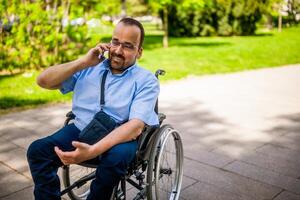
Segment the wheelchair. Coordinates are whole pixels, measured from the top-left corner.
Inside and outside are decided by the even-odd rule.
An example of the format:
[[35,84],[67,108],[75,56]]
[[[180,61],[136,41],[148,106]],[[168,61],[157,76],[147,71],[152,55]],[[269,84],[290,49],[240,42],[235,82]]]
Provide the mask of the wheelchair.
[[[183,147],[181,138],[177,130],[168,124],[163,124],[163,122],[166,117],[163,113],[158,113],[158,100],[156,103],[155,110],[159,117],[159,126],[154,127],[146,126],[143,131],[137,139],[138,145],[135,158],[127,169],[127,173],[114,188],[112,193],[111,200],[126,200],[127,185],[130,185],[138,190],[132,200],[139,200],[143,199],[154,200],[178,200],[179,198],[182,183],[183,171]],[[67,193],[71,200],[82,200],[86,199],[90,191],[89,189],[92,180],[96,177],[95,172],[97,164],[91,161],[86,161],[80,164],[64,166],[62,169],[62,179],[65,189],[61,192],[61,196]],[[67,118],[64,125],[66,125],[76,116],[70,111],[66,116]],[[159,75],[165,75],[165,70],[157,70],[155,74],[157,79]]]

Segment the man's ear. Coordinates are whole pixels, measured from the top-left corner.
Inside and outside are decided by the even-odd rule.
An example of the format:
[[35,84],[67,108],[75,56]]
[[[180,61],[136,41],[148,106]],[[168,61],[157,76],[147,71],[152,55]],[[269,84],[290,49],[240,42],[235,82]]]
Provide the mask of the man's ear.
[[142,46],[141,48],[139,48],[137,56],[137,60],[138,59],[142,56],[143,50]]

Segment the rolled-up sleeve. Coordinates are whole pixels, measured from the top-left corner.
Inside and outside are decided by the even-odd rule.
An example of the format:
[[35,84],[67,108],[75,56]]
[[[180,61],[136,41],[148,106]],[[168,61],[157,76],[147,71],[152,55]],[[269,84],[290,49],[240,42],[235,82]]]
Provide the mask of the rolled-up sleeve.
[[139,119],[143,121],[144,123],[152,126],[154,125],[158,125],[158,117],[154,110],[155,106],[159,93],[160,90],[158,81],[155,77],[155,76],[151,74],[151,76],[148,76],[144,83],[140,85],[136,92],[130,108],[129,120],[132,119]]
[[80,73],[81,72],[78,72],[76,73],[64,81],[62,83],[60,89],[59,89],[62,94],[65,94],[69,92],[73,91],[74,88],[78,77]]

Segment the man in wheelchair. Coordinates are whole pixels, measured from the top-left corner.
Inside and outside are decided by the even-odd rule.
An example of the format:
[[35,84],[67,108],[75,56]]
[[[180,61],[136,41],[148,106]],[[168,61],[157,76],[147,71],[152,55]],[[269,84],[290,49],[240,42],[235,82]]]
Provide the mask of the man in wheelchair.
[[[99,163],[96,170],[96,177],[91,184],[88,200],[106,200],[110,199],[114,187],[126,173],[127,167],[134,158],[137,148],[136,138],[140,135],[145,125],[155,126],[159,124],[158,117],[154,109],[159,92],[159,83],[155,76],[150,72],[138,66],[136,60],[142,56],[142,46],[144,38],[144,30],[141,23],[131,18],[123,18],[116,26],[110,43],[106,44],[101,43],[89,50],[85,56],[68,63],[52,66],[43,71],[37,79],[37,84],[46,89],[59,89],[63,94],[73,91],[72,111],[76,116],[73,123],[67,125],[50,136],[35,141],[28,147],[27,157],[34,183],[34,195],[36,200],[53,200],[60,199],[60,182],[57,174],[58,168],[64,165],[75,164],[92,159],[98,159]],[[116,127],[96,143],[80,142],[80,133],[84,130],[100,111],[115,121]],[[103,55],[105,51],[109,51],[107,60]]]

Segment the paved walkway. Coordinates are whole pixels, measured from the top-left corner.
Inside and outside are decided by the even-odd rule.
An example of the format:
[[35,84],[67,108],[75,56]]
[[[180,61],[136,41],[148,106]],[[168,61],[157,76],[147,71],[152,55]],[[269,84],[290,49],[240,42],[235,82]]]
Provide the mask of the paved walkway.
[[[169,83],[161,85],[160,108],[168,116],[167,121],[180,131],[183,139],[185,152],[184,175],[181,199],[188,200],[213,200],[217,199],[224,200],[230,199],[234,200],[245,199],[261,200],[265,199],[284,200],[300,200],[300,65],[267,69],[223,75],[218,75],[199,77],[190,77],[184,80]],[[32,192],[32,183],[25,156],[26,149],[32,141],[49,133],[61,127],[66,112],[70,110],[70,105],[62,104],[48,107],[11,114],[0,117],[0,200],[26,200],[33,199]]]

